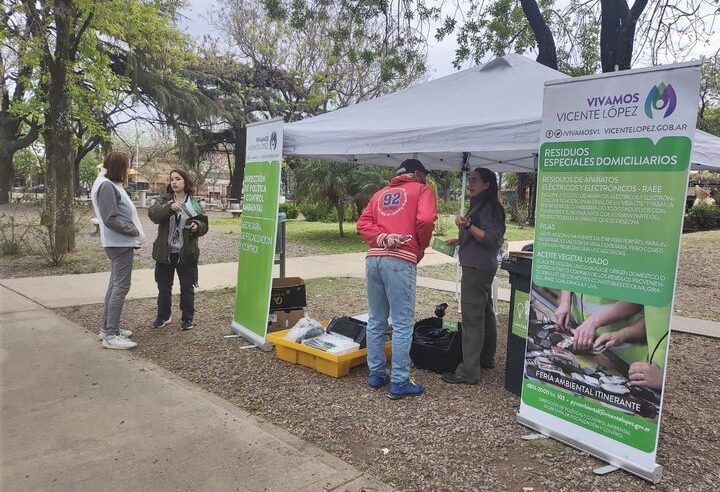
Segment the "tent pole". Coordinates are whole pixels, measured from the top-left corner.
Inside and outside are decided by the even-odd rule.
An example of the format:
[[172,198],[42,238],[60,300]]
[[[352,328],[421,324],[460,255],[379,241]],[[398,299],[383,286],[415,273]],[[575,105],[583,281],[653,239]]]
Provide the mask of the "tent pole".
[[529,201],[529,206],[530,208],[528,216],[529,216],[528,224],[534,227],[535,223],[535,217],[536,199],[538,182],[537,178],[538,168],[538,154],[534,153],[533,156],[533,165],[535,173],[535,184],[531,186],[531,195]]
[[463,152],[462,177],[461,194],[460,211],[460,215],[464,215],[465,209],[465,202],[466,186],[467,174],[469,170],[469,164],[470,152]]
[[[467,174],[469,170],[469,159],[471,154],[468,152],[463,152],[462,177],[461,195],[460,210],[460,215],[464,215],[465,211],[465,200],[466,186]],[[458,313],[461,314],[460,301],[460,290],[461,268],[458,261],[456,271],[455,298],[458,302]]]

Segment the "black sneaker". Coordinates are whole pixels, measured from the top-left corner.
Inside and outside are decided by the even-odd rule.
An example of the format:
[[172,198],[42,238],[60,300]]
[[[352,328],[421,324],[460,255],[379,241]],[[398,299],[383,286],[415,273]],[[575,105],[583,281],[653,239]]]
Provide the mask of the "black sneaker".
[[190,330],[191,329],[195,327],[193,320],[187,319],[182,321],[181,330],[182,331]]
[[478,384],[478,380],[467,380],[463,377],[459,376],[454,372],[447,372],[442,374],[441,379],[445,382],[449,384],[461,384],[474,385]]
[[152,328],[154,329],[158,329],[162,328],[166,326],[171,323],[171,318],[164,320],[157,318],[153,323]]

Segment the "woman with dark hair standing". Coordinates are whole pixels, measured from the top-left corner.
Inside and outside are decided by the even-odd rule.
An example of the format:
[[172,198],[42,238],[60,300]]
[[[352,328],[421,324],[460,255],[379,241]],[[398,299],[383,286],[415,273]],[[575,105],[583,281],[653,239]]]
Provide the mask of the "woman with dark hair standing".
[[463,359],[454,372],[444,373],[441,378],[449,384],[477,384],[480,378],[481,368],[493,368],[497,335],[496,316],[493,309],[492,296],[492,283],[498,268],[498,253],[502,246],[505,229],[505,211],[498,199],[498,187],[496,174],[484,168],[476,168],[469,176],[470,210],[463,216],[457,216],[455,222],[459,229],[459,238],[447,243],[459,245],[459,262],[462,268],[461,293],[462,327],[462,347]]
[[111,263],[111,273],[98,340],[102,340],[103,347],[111,349],[132,349],[137,345],[128,339],[133,332],[119,328],[121,314],[125,298],[130,288],[133,260],[133,250],[141,246],[145,236],[135,206],[123,187],[128,173],[130,162],[127,154],[119,152],[110,152],[104,159],[102,168],[92,187],[91,196],[94,212],[99,222],[101,243]]
[[155,279],[158,286],[157,317],[153,324],[153,328],[161,328],[169,324],[171,320],[172,287],[176,270],[180,283],[180,306],[182,313],[181,330],[188,330],[194,328],[194,289],[198,281],[198,262],[199,256],[198,237],[205,235],[208,230],[208,220],[196,198],[194,184],[188,173],[180,168],[171,171],[166,195],[160,196],[150,208],[148,214],[152,222],[158,225],[158,235],[153,245],[152,257],[156,261],[155,272]]

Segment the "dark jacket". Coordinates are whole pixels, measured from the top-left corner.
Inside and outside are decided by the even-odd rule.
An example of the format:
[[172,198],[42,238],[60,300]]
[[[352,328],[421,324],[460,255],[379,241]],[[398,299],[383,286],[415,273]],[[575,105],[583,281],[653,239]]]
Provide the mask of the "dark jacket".
[[497,254],[502,246],[505,229],[504,215],[502,208],[492,200],[487,200],[482,194],[471,198],[470,210],[466,215],[472,223],[485,231],[485,235],[482,241],[477,241],[470,231],[461,228],[459,232],[459,262],[461,266],[474,268],[484,271],[496,271],[498,267]]
[[[174,213],[170,207],[173,197],[172,193],[158,196],[155,203],[148,209],[148,216],[153,223],[158,224],[158,234],[153,244],[152,256],[155,261],[166,264],[170,264],[168,239],[170,218]],[[183,243],[179,255],[179,263],[184,264],[197,264],[200,252],[198,245],[198,237],[205,235],[208,231],[208,217],[203,213],[189,220],[188,224],[195,222],[198,226],[196,231],[192,232],[188,229],[183,229]]]

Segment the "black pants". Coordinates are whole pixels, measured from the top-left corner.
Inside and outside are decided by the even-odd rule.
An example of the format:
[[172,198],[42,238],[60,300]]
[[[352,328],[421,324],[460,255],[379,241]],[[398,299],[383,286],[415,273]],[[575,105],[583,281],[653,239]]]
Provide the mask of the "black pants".
[[170,259],[171,263],[167,264],[156,262],[155,269],[155,279],[158,286],[158,296],[157,300],[158,318],[164,320],[169,319],[171,315],[172,293],[172,288],[176,270],[179,278],[181,291],[180,296],[180,308],[182,312],[182,320],[193,320],[194,316],[194,286],[197,266],[193,264],[178,264],[179,254],[171,254]]

